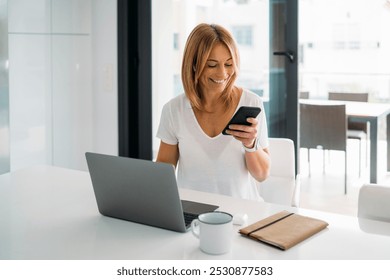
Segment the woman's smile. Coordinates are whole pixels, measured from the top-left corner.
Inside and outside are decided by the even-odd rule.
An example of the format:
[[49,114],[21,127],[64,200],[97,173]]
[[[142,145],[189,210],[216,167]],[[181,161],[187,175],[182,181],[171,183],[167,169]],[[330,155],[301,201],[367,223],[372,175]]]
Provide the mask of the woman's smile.
[[222,84],[226,82],[228,80],[226,79],[219,80],[211,78],[210,79],[211,81],[218,84]]

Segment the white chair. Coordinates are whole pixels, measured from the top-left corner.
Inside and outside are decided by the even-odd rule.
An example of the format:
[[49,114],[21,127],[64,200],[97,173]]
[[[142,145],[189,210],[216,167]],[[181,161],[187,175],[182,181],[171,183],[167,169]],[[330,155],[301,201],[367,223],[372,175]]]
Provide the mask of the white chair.
[[283,138],[269,138],[269,146],[271,165],[269,178],[259,184],[260,193],[265,202],[269,202],[273,203],[286,205],[290,206],[299,207],[300,197],[300,186],[299,175],[295,176],[295,154],[294,143],[291,139]]
[[361,218],[390,222],[390,186],[386,186],[374,184],[364,184],[360,189],[359,193],[358,202],[358,217]]

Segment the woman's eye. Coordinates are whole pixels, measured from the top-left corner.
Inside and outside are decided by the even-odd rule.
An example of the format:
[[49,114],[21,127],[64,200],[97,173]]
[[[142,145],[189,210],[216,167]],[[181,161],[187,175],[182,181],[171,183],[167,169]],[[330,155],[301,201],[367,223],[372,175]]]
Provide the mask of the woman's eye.
[[[210,68],[214,68],[218,66],[217,64],[208,64],[206,65]],[[234,65],[232,63],[228,63],[223,65],[226,67],[231,67]]]

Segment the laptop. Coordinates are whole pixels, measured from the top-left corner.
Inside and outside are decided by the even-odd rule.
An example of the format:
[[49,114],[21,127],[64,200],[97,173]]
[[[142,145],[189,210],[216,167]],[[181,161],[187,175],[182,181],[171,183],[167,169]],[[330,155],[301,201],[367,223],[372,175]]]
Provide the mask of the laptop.
[[97,203],[98,209],[102,215],[134,222],[180,232],[186,232],[190,227],[191,221],[201,213],[213,211],[219,206],[203,203],[180,200],[176,179],[174,167],[170,164],[138,159],[86,152],[86,158]]

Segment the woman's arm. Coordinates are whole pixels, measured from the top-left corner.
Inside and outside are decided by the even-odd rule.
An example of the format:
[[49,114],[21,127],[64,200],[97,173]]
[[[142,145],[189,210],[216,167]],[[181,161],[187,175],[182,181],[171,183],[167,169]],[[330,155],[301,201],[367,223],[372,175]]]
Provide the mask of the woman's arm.
[[[245,159],[247,168],[250,173],[256,180],[260,182],[265,180],[269,175],[270,169],[270,165],[269,150],[266,148],[264,149],[260,147],[257,151],[249,152],[245,151]],[[248,148],[252,148],[256,145],[257,133],[257,126],[258,122],[256,118],[248,118],[247,121],[252,124],[250,126],[242,125],[230,125],[226,133],[233,135],[234,138],[241,142],[244,146]]]
[[254,152],[245,152],[245,158],[247,167],[252,176],[259,182],[263,181],[268,178],[270,170],[270,166],[269,151],[266,147],[266,149],[258,148],[260,149]]
[[162,141],[160,141],[160,145],[156,161],[159,162],[163,162],[173,164],[175,167],[176,168],[179,156],[179,152],[178,145],[173,145],[167,144]]

